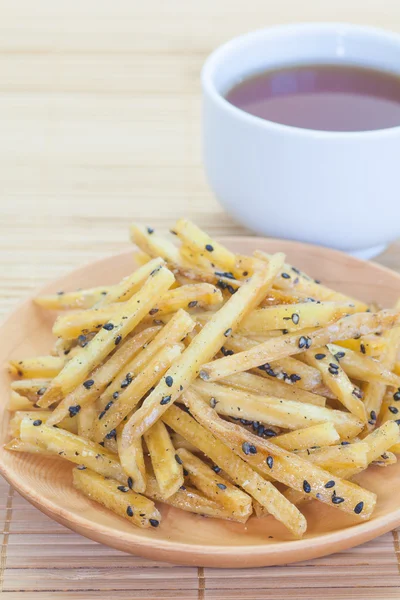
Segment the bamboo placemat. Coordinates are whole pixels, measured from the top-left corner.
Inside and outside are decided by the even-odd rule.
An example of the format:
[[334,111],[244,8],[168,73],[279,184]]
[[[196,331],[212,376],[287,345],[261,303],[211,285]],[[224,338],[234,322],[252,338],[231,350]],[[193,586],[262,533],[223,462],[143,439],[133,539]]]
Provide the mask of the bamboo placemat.
[[[386,0],[384,9],[380,0],[337,0],[333,2],[286,0],[274,3],[263,0],[145,0],[71,0],[62,3],[51,0],[0,0],[0,317],[6,314],[35,288],[81,264],[127,248],[127,225],[133,220],[151,224],[164,232],[176,216],[188,216],[215,235],[248,234],[225,214],[213,198],[205,182],[201,163],[199,70],[207,54],[220,43],[242,32],[280,22],[331,20],[357,22],[400,30],[400,6],[397,0]],[[217,600],[299,599],[384,600],[400,598],[400,529],[364,545],[332,556],[285,567],[241,570],[220,570],[177,567],[127,555],[78,536],[42,515],[2,481],[0,485],[1,548],[0,553],[0,593],[11,600],[98,599],[162,599],[173,598]],[[400,271],[400,246],[397,242],[378,261]]]

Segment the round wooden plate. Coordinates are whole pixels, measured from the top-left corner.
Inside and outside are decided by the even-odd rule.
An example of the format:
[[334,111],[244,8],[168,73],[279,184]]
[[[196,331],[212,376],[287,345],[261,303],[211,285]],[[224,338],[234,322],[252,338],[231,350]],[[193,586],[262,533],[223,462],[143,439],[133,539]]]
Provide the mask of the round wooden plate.
[[[310,502],[302,507],[308,522],[308,531],[302,540],[293,540],[283,527],[271,517],[260,519],[252,518],[245,525],[193,515],[161,504],[162,524],[158,529],[143,530],[135,527],[79,494],[71,486],[71,466],[61,460],[10,452],[0,448],[0,471],[9,483],[32,504],[58,522],[87,537],[124,551],[154,559],[188,565],[214,567],[253,567],[282,564],[318,557],[363,543],[400,525],[400,462],[388,468],[371,468],[359,477],[359,483],[378,494],[377,508],[370,522],[356,523],[354,518],[318,502]],[[294,242],[239,237],[222,240],[231,248],[243,254],[250,253],[257,248],[268,252],[281,251],[286,253],[289,261],[334,288],[368,301],[376,301],[387,307],[392,306],[400,294],[400,275],[372,263],[364,262],[339,252]],[[29,300],[18,307],[0,329],[1,340],[0,361],[48,352],[52,342],[51,329],[54,315],[39,308]],[[132,250],[125,253],[105,259],[79,269],[42,289],[41,294],[115,282],[133,270]],[[9,375],[2,370],[0,378],[1,404],[1,445],[7,440],[8,413],[5,407],[9,392]]]

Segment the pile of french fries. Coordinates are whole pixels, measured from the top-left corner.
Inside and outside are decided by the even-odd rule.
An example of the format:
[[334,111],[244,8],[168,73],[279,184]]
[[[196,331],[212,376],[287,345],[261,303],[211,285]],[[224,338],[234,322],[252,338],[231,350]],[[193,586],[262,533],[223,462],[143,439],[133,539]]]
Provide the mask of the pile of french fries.
[[379,310],[328,288],[285,262],[284,254],[268,255],[259,251],[250,256],[237,255],[182,218],[171,229],[179,245],[157,235],[151,228],[132,225],[131,238],[138,248],[134,258],[139,267],[117,284],[38,297],[35,304],[46,310],[58,311],[53,327],[56,342],[49,355],[12,361],[7,366],[13,376],[9,403],[11,440],[5,446],[12,451],[60,457],[76,465],[72,472],[73,485],[85,495],[140,527],[158,527],[161,521],[158,502],[198,514],[245,523],[254,512],[256,517],[273,516],[296,537],[302,537],[308,525],[301,509],[303,503],[314,499],[362,520],[371,518],[377,499],[375,494],[354,482],[354,477],[371,465],[384,468],[396,462],[399,451],[400,397],[400,303],[392,310]]

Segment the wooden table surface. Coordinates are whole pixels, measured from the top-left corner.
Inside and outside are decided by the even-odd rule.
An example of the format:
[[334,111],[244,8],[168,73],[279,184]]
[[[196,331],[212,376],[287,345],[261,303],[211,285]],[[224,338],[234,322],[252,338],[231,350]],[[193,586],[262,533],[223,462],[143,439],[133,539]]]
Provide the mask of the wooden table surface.
[[[188,216],[213,234],[249,234],[223,212],[207,187],[202,168],[200,141],[200,95],[199,74],[202,63],[213,48],[237,34],[271,24],[302,21],[344,21],[373,25],[400,31],[400,5],[398,0],[338,0],[329,3],[318,0],[200,0],[0,0],[0,316],[4,315],[36,287],[63,274],[80,264],[119,251],[128,245],[127,226],[133,219],[166,230],[176,216]],[[292,566],[239,571],[181,568],[132,557],[88,541],[50,521],[2,482],[0,486],[1,501],[2,545],[0,552],[0,593],[12,600],[132,598],[276,599],[340,598],[385,600],[400,597],[400,555],[399,532],[393,532],[363,546],[329,557]],[[393,244],[377,261],[400,271],[400,243]]]

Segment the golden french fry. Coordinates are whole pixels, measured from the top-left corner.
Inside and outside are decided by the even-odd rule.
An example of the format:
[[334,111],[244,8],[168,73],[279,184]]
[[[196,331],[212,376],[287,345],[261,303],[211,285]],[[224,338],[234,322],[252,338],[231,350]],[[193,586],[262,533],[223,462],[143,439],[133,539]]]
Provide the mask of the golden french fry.
[[3,446],[5,449],[10,450],[16,452],[24,452],[34,454],[39,454],[47,456],[55,456],[51,452],[47,450],[45,446],[37,443],[34,444],[29,442],[23,441],[17,438],[13,438]]
[[361,353],[332,344],[326,345],[330,351],[340,363],[342,368],[350,378],[362,381],[369,382],[377,381],[391,386],[400,387],[400,377],[393,372],[387,369],[377,360]]
[[94,436],[95,425],[97,417],[97,412],[96,407],[92,404],[86,404],[79,412],[76,416],[78,433],[82,437],[91,440]]
[[30,411],[37,410],[41,410],[34,405],[30,399],[12,390],[7,405],[7,410],[11,412],[18,411],[24,411],[28,410]]
[[218,413],[227,416],[266,423],[287,429],[299,429],[320,423],[331,422],[341,437],[351,439],[362,430],[363,423],[353,415],[345,412],[305,403],[253,394],[249,392],[199,380],[193,383],[193,387]]
[[[52,411],[36,410],[23,410],[15,412],[9,423],[9,430],[12,437],[20,437],[20,428],[22,420],[26,418],[32,421],[41,421],[42,423],[46,423]],[[67,416],[59,425],[59,427],[73,433],[77,433],[77,428],[75,420]]]
[[303,356],[308,364],[320,370],[324,384],[333,392],[341,403],[354,415],[364,423],[367,421],[366,409],[361,399],[362,395],[360,389],[352,383],[336,358],[329,350],[326,346],[306,351]]
[[197,376],[203,362],[210,359],[219,349],[246,313],[256,306],[272,282],[283,261],[283,255],[276,255],[270,262],[265,270],[255,273],[251,279],[243,285],[237,293],[229,298],[225,305],[221,308],[193,339],[190,344],[156,387],[145,400],[140,408],[134,413],[125,426],[123,435],[127,441],[126,448],[129,444],[128,440],[141,436],[151,427],[191,383]]
[[343,348],[352,350],[355,352],[361,352],[363,355],[378,358],[380,354],[384,349],[385,345],[384,339],[378,335],[371,334],[360,337],[353,338],[345,340],[337,340],[334,344]]
[[158,527],[161,520],[161,515],[155,506],[153,501],[132,491],[127,486],[121,486],[119,480],[106,478],[91,470],[80,470],[76,468],[73,471],[73,486],[91,499],[101,504],[113,512],[128,520],[133,524],[141,528]]
[[64,367],[65,361],[55,356],[41,356],[39,357],[28,358],[20,360],[12,360],[8,362],[7,367],[10,374],[16,376],[26,379],[39,378],[54,378],[62,369]]
[[310,302],[304,303],[276,306],[257,309],[251,312],[241,323],[240,329],[245,335],[262,334],[271,330],[277,330],[282,329],[292,332],[312,327],[321,327],[333,322],[347,314],[352,314],[357,310],[354,304],[350,302],[322,302],[318,304]]
[[151,327],[125,340],[104,364],[100,365],[90,376],[93,383],[89,386],[80,386],[68,394],[58,405],[53,412],[49,420],[49,425],[53,425],[58,423],[69,414],[71,406],[73,414],[79,406],[78,411],[82,410],[87,406],[94,403],[99,396],[108,388],[110,383],[120,372],[132,357],[136,357],[138,353],[159,331],[160,327]]
[[[124,452],[122,444],[122,435],[123,425],[121,424],[117,429],[117,448],[121,464],[125,472],[130,476],[128,480],[132,489],[138,493],[142,493],[145,491],[147,483],[147,474],[143,450],[142,438],[135,438],[134,443],[134,452],[131,454]],[[134,469],[135,478],[131,478],[130,474]],[[134,464],[134,468],[132,467],[132,463]]]
[[232,512],[225,509],[218,503],[202,495],[193,488],[184,486],[171,496],[164,498],[161,493],[155,477],[150,476],[147,481],[146,496],[153,499],[175,507],[185,511],[205,515],[209,517],[234,520]]
[[162,257],[167,263],[179,263],[180,259],[179,249],[170,241],[155,234],[154,231],[150,232],[148,228],[135,224],[130,225],[130,232],[131,240],[144,252],[152,258]]
[[150,456],[155,476],[162,496],[166,498],[177,492],[184,482],[182,465],[181,461],[176,458],[176,452],[166,427],[162,421],[157,421],[146,433],[144,437]]
[[197,420],[231,448],[238,455],[255,468],[280,482],[285,484],[300,492],[304,492],[317,499],[342,511],[356,515],[361,519],[368,519],[371,515],[376,503],[376,495],[354,484],[336,477],[333,488],[326,488],[326,483],[332,479],[330,473],[279,447],[265,439],[261,439],[238,426],[220,419],[215,410],[211,408],[202,400],[186,394],[185,399],[190,410]]
[[160,330],[151,342],[151,343],[143,345],[143,349],[139,354],[134,356],[117,375],[112,382],[104,391],[99,399],[97,404],[100,411],[104,410],[109,403],[117,398],[130,380],[143,370],[150,361],[159,351],[167,346],[171,346],[180,342],[187,334],[191,332],[195,325],[193,319],[184,310],[179,310],[164,327]]
[[128,301],[131,297],[139,291],[141,287],[152,274],[157,269],[165,265],[164,261],[159,257],[157,257],[152,260],[144,264],[131,274],[124,278],[118,283],[111,287],[107,294],[103,296],[98,304],[99,308],[114,303],[120,303]]
[[[201,253],[195,252],[187,246],[183,245],[179,248],[179,251],[182,263],[192,267],[204,269],[206,271],[213,273],[216,265],[212,262],[209,257],[205,256],[205,253]],[[214,264],[214,268],[212,265]]]
[[164,267],[160,267],[148,278],[139,291],[122,306],[120,314],[114,319],[113,329],[101,329],[91,341],[79,354],[70,360],[53,380],[40,401],[41,407],[46,407],[55,402],[61,400],[78,385],[85,383],[85,379],[94,368],[100,364],[135,327],[155,303],[157,297],[168,289],[174,278],[171,272]]
[[[283,496],[273,484],[263,478],[240,458],[234,454],[226,444],[218,439],[204,427],[198,423],[184,411],[172,405],[162,417],[164,422],[207,455],[217,466],[225,471],[232,480],[267,509],[269,513],[282,523],[298,538],[305,532],[307,524],[304,517],[290,502],[286,502]],[[185,398],[197,396],[191,389],[185,392]]]
[[180,449],[182,448],[187,450],[192,453],[195,453],[199,451],[199,449],[181,435],[177,433],[173,432],[171,434],[171,440],[175,449]]
[[[147,392],[161,379],[164,374],[181,354],[182,348],[182,344],[176,344],[172,346],[167,346],[160,350],[139,374],[132,380],[128,384],[110,406],[99,413],[97,421],[94,427],[94,438],[97,442],[101,442],[105,436],[117,427],[128,414],[132,411]],[[125,444],[123,440],[122,448],[128,448],[129,444]],[[125,429],[124,427],[123,439],[124,441],[125,433]]]
[[22,380],[16,380],[11,382],[11,389],[21,395],[29,399],[31,403],[36,403],[44,393],[51,381],[51,379],[24,379]]
[[34,299],[34,303],[46,309],[62,311],[63,310],[84,309],[93,307],[98,302],[108,293],[110,286],[103,286],[87,289],[71,292],[60,292],[56,294],[52,294],[40,296]]
[[356,468],[365,469],[368,465],[368,444],[361,442],[357,442],[352,444],[346,445],[326,446],[328,447],[303,450],[295,453],[304,459],[329,471],[333,468],[335,470],[342,468]]
[[93,470],[102,475],[116,479],[125,485],[127,477],[115,455],[105,449],[96,443],[61,429],[48,426],[44,424],[34,425],[35,422],[28,419],[23,419],[20,425],[20,435],[22,441],[45,446],[47,450],[72,462]]
[[301,429],[300,429],[273,437],[271,441],[281,447],[289,451],[308,449],[314,446],[324,447],[333,445],[340,441],[340,437],[332,422],[326,422]]
[[307,333],[283,335],[278,338],[273,338],[247,351],[219,359],[211,363],[206,364],[201,368],[200,375],[204,380],[218,380],[234,373],[248,370],[257,367],[266,363],[299,353],[312,347],[319,347],[335,341],[369,333],[384,331],[399,325],[400,321],[400,314],[393,311],[381,311],[377,313],[359,313],[342,318],[334,324]]
[[293,400],[299,402],[304,402],[321,406],[325,406],[325,397],[309,392],[275,379],[267,379],[254,374],[244,372],[235,374],[220,380],[220,384],[226,385],[232,387],[245,390],[260,395],[272,396],[288,400]]
[[179,449],[176,453],[179,460],[188,472],[190,481],[206,496],[223,506],[227,511],[231,510],[235,519],[244,522],[248,519],[252,512],[252,500],[248,495],[223,478],[216,474],[214,470],[200,459],[185,449]]

